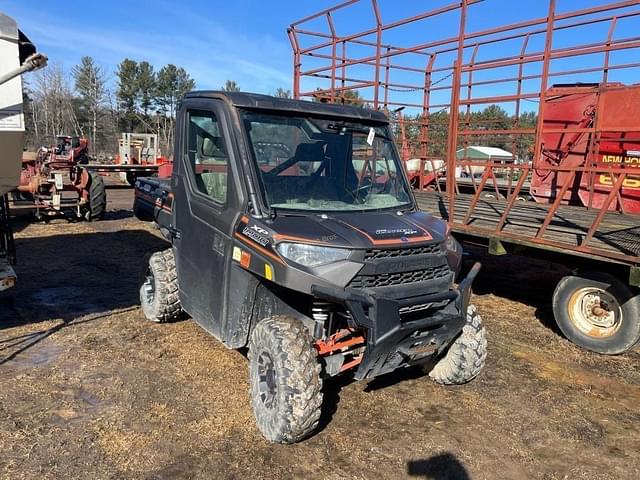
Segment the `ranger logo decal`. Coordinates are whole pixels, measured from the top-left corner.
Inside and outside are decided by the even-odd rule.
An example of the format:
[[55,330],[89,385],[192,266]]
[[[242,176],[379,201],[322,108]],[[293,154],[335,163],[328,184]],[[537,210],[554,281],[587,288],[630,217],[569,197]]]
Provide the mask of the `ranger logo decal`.
[[260,227],[256,226],[248,227],[246,225],[242,231],[242,234],[264,247],[269,244],[269,239],[263,236],[261,233],[268,234],[268,232]]
[[257,225],[252,225],[254,226],[249,227],[253,230],[262,235],[268,235],[269,232],[261,227]]

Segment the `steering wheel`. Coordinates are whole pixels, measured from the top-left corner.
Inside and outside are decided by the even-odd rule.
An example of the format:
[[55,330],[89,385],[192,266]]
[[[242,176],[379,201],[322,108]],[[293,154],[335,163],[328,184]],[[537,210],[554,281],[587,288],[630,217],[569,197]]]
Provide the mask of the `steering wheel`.
[[359,201],[364,204],[365,199],[368,195],[374,184],[369,180],[369,182],[358,187],[350,192],[353,197],[355,201]]

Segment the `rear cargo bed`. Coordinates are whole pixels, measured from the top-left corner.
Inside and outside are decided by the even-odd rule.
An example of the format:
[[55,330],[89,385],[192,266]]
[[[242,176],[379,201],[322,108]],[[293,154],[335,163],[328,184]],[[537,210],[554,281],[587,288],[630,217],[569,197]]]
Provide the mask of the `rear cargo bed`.
[[170,178],[144,177],[136,180],[135,186],[134,213],[137,218],[144,221],[154,221],[161,227],[169,228],[171,220],[173,197],[170,186]]

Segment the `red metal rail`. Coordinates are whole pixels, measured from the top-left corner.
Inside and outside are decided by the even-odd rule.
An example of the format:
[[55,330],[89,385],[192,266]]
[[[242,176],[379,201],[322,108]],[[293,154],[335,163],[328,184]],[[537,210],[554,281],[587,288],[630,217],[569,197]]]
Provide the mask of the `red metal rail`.
[[[392,119],[401,120],[396,132],[413,131],[412,140],[403,139],[403,144],[420,162],[420,173],[429,161],[444,160],[442,186],[438,180],[431,187],[446,197],[449,221],[454,230],[544,245],[640,265],[640,257],[632,252],[610,252],[592,244],[609,209],[626,213],[622,197],[628,194],[627,181],[634,178],[631,164],[604,165],[596,158],[603,131],[596,116],[580,124],[554,126],[545,121],[549,89],[555,82],[606,84],[617,80],[627,84],[640,82],[640,0],[604,2],[598,6],[569,11],[561,9],[563,0],[534,1],[541,15],[498,26],[469,28],[482,18],[492,20],[499,3],[492,0],[434,1],[432,10],[385,22],[384,12],[407,7],[382,0],[350,0],[292,23],[287,31],[293,50],[293,96],[331,102],[352,102],[357,91],[356,101],[369,107],[386,111]],[[513,209],[524,194],[533,172],[551,174],[563,179],[549,199],[548,213],[534,235],[525,237],[504,230]],[[578,243],[548,238],[548,228],[562,207],[576,177],[588,179],[586,209],[598,207],[589,230]],[[583,165],[575,166],[551,162],[543,139],[560,132],[570,148],[581,142],[587,145]],[[503,204],[499,221],[490,228],[473,225],[474,212],[486,189],[493,189]],[[456,152],[471,145],[490,145],[497,142],[508,146],[517,162],[481,161]],[[469,172],[473,195],[469,206],[461,207],[457,201],[460,189],[456,169]],[[478,118],[477,112],[490,105],[499,105],[510,115],[507,123]],[[350,30],[351,21],[340,22],[347,12],[350,19],[372,18],[370,27],[356,33]],[[622,137],[640,138],[640,121],[616,128]],[[604,175],[611,183],[603,198],[594,186],[596,178]],[[450,36],[430,33],[442,30],[442,25],[452,25]],[[525,112],[531,112],[534,121],[522,125]],[[499,194],[498,176],[506,187],[504,195]],[[554,87],[554,95],[561,94],[564,87]],[[483,171],[477,180],[472,169]],[[456,213],[456,208],[467,208],[465,214]]]

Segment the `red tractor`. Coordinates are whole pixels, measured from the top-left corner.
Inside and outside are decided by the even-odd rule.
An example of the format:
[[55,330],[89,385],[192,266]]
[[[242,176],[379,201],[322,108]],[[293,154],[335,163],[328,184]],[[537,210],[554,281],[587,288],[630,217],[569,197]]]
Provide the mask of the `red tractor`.
[[55,145],[41,148],[33,155],[23,157],[20,184],[13,193],[10,207],[13,213],[24,211],[34,211],[37,218],[63,215],[68,217],[89,220],[101,219],[106,209],[106,193],[104,181],[101,176],[88,170],[82,166],[88,163],[88,141],[77,137],[57,136]]

